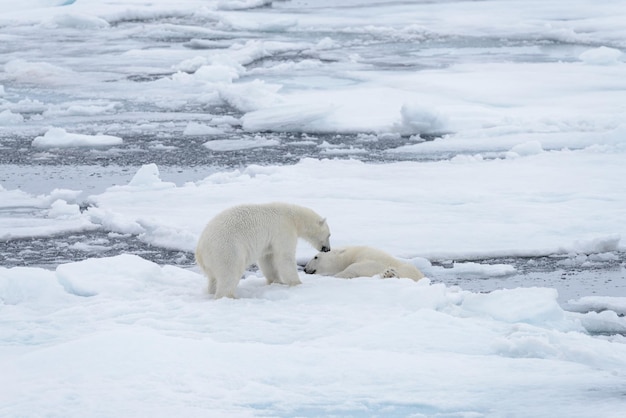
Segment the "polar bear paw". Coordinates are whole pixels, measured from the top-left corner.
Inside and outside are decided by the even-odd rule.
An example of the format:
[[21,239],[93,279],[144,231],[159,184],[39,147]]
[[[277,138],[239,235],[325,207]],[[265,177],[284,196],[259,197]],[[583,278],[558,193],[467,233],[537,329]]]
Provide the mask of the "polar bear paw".
[[390,267],[386,268],[381,275],[382,278],[399,278],[399,274],[398,273],[394,268]]

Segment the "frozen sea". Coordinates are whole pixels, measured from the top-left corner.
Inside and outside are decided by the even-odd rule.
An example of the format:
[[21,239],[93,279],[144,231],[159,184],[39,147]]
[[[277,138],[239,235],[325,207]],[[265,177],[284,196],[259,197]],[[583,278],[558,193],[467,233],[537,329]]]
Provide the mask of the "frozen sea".
[[[623,0],[576,1],[198,0],[25,0],[0,4],[0,417],[207,417],[621,417],[626,407],[626,244],[626,10]],[[283,201],[309,206],[329,220],[332,247],[370,244],[414,264],[428,276],[420,281],[373,278],[342,279],[303,274],[300,287],[268,286],[255,266],[245,273],[235,300],[212,300],[192,255],[202,227],[216,213],[237,203]],[[316,252],[304,242],[298,245],[297,262],[303,266]]]

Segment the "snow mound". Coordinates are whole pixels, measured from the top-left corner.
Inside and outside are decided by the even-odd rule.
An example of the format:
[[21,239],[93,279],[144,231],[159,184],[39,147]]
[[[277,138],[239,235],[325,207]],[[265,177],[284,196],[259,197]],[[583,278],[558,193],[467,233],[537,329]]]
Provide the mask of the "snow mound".
[[606,236],[586,240],[577,240],[568,248],[563,252],[573,252],[579,254],[596,254],[609,253],[615,251],[619,248],[621,237],[619,234],[614,234]]
[[119,137],[107,135],[91,135],[68,133],[65,129],[59,128],[51,128],[42,136],[36,137],[31,144],[35,147],[44,148],[82,147],[104,147],[118,145],[123,143],[123,139]]
[[59,218],[63,219],[79,217],[81,214],[79,206],[76,204],[68,204],[65,200],[59,199],[52,203],[48,211],[47,216],[50,218]]
[[239,78],[239,72],[237,66],[220,64],[215,64],[211,65],[204,65],[197,69],[194,74],[194,79],[212,83],[232,83],[232,81]]
[[398,132],[402,135],[408,136],[412,135],[441,133],[446,131],[447,121],[445,117],[439,112],[431,108],[416,104],[404,104],[401,108],[400,112],[401,116],[401,122],[394,125],[394,131]]
[[160,173],[157,165],[153,163],[142,166],[135,174],[128,184],[128,186],[135,188],[148,189],[157,189],[175,187],[175,183],[163,182],[160,177]]
[[57,281],[54,272],[39,268],[33,268],[17,267],[9,269],[0,266],[0,307],[3,305],[40,304],[44,305],[49,304],[53,304],[61,300],[66,300],[67,294]]
[[518,144],[511,148],[510,153],[511,154],[506,156],[526,156],[535,155],[539,154],[543,152],[543,147],[540,141],[530,141],[524,143]]
[[58,281],[68,293],[78,296],[87,297],[102,295],[114,298],[134,298],[140,293],[154,280],[161,276],[161,268],[157,265],[134,255],[122,255],[111,258],[97,259],[88,259],[80,262],[61,265],[55,270]]
[[623,54],[620,50],[603,46],[601,47],[587,50],[579,55],[579,59],[587,64],[594,65],[615,65],[620,63],[622,58]]
[[7,62],[4,66],[4,70],[8,78],[21,83],[43,85],[62,85],[71,84],[77,78],[77,74],[70,70],[45,62],[30,62],[20,59],[15,59]]
[[59,28],[88,29],[102,29],[110,27],[109,23],[105,20],[95,16],[79,13],[68,13],[66,14],[61,14],[53,16],[47,23],[47,25]]

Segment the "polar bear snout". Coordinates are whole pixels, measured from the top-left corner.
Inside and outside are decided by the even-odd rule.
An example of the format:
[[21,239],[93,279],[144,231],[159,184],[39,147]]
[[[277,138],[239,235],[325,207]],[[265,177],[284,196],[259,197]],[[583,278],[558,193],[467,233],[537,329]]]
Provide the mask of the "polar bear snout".
[[316,270],[311,268],[305,267],[304,270],[305,273],[308,274],[315,274]]
[[331,250],[330,247],[331,246],[325,246],[325,245],[321,247],[320,251],[323,252],[329,252]]

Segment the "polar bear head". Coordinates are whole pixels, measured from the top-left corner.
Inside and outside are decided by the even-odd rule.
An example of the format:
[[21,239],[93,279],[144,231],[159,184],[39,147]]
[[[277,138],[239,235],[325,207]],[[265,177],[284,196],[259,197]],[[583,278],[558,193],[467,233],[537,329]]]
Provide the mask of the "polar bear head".
[[313,234],[311,234],[310,240],[312,245],[319,251],[324,252],[330,251],[330,230],[325,218],[317,221],[317,227]]
[[309,274],[332,275],[344,270],[351,262],[345,258],[345,249],[339,249],[326,252],[321,252],[308,262],[304,269],[305,273]]
[[324,252],[330,251],[330,230],[327,221],[312,210],[307,208],[293,206],[297,212],[296,217],[296,223],[298,231],[298,235],[308,242],[319,251]]

